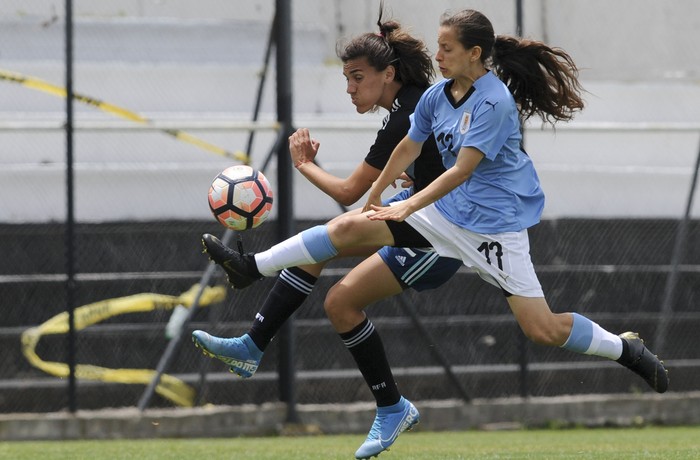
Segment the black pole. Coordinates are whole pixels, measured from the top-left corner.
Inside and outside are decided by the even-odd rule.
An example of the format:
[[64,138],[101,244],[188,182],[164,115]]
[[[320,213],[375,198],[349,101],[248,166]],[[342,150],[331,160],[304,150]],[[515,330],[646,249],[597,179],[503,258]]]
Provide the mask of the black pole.
[[75,368],[76,360],[76,345],[74,313],[74,294],[75,290],[74,255],[74,182],[73,159],[73,19],[72,0],[65,0],[65,68],[66,90],[66,121],[65,125],[66,143],[66,215],[65,238],[66,266],[66,307],[68,312],[67,363],[69,368],[68,389],[68,408],[71,413],[75,413],[77,409]]
[[[520,370],[519,374],[520,380],[520,397],[526,397],[529,395],[528,350],[528,341],[522,332],[519,327],[518,330],[519,337],[518,344],[519,352],[518,357]],[[516,0],[516,36],[520,38],[523,36],[523,4],[522,0]],[[521,124],[521,128],[522,138],[521,143],[523,150],[525,143],[525,136],[524,125]]]
[[[277,236],[279,242],[292,236],[293,226],[293,191],[291,161],[286,139],[292,132],[292,64],[291,0],[276,0],[276,55],[277,119],[280,125],[280,133],[281,139],[278,143],[277,158],[278,169],[277,174],[278,231]],[[296,409],[296,398],[294,356],[295,335],[294,330],[294,317],[285,322],[280,331],[279,350],[280,350],[279,367],[280,399],[287,403],[287,423],[297,423],[299,419]]]
[[691,212],[700,169],[700,150],[699,148],[690,188],[686,202],[686,207],[684,215],[678,224],[670,265],[670,272],[666,280],[663,298],[661,307],[659,324],[657,328],[653,345],[655,351],[660,355],[664,354],[665,343],[668,330],[668,325],[673,309],[674,296],[678,279],[678,267],[682,260],[687,234],[687,230]]
[[516,37],[523,37],[523,7],[522,0],[516,0]]
[[[276,32],[277,14],[275,14],[271,25],[265,52],[263,68],[258,86],[253,112],[252,122],[258,121],[264,87],[268,72],[271,53],[274,43],[274,39]],[[256,129],[251,129],[248,138],[246,146],[245,153],[248,157],[250,159],[253,141],[256,133]]]
[[[178,326],[179,328],[172,339],[170,339],[163,354],[156,367],[155,374],[147,386],[138,403],[138,410],[142,412],[147,409],[163,374],[167,371],[172,361],[176,356],[178,348],[182,341],[185,327],[190,324],[200,306],[200,300],[204,291],[209,285],[217,266],[213,264],[209,264],[203,276],[200,280],[199,288],[183,322]],[[232,231],[227,231],[222,240],[223,244],[228,244],[234,232]]]

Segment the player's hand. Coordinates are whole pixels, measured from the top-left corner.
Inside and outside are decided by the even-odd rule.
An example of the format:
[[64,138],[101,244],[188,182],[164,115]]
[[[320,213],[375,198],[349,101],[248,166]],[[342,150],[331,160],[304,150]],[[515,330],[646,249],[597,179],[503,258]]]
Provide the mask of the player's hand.
[[402,173],[396,180],[391,183],[392,188],[397,188],[397,184],[395,183],[399,180],[401,180],[401,187],[404,188],[409,188],[413,185],[413,181],[412,180],[406,173]]
[[290,156],[295,167],[298,167],[304,163],[312,162],[318,152],[320,146],[320,142],[310,137],[309,130],[306,128],[300,128],[288,138],[289,144]]
[[381,195],[379,194],[375,194],[371,189],[367,200],[367,201],[364,206],[362,211],[363,213],[369,211],[371,211],[373,206],[381,206]]
[[404,188],[409,188],[413,185],[413,181],[406,173],[402,173],[397,180],[401,180],[401,187]]
[[371,220],[391,220],[400,222],[404,221],[413,212],[406,201],[395,202],[394,206],[383,206],[371,205],[370,208],[374,213],[368,213],[367,217]]

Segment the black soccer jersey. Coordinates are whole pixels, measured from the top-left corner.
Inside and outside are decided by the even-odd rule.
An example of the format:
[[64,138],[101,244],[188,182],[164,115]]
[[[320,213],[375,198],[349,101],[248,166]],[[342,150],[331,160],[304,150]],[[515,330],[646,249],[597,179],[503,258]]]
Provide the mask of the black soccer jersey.
[[[413,112],[424,90],[417,87],[404,85],[399,90],[393,103],[390,113],[384,118],[382,127],[378,132],[375,141],[365,159],[368,164],[380,170],[385,167],[395,147],[407,135],[410,125],[409,117]],[[406,172],[414,183],[415,191],[421,190],[445,171],[434,137],[431,135],[424,143],[420,155]]]

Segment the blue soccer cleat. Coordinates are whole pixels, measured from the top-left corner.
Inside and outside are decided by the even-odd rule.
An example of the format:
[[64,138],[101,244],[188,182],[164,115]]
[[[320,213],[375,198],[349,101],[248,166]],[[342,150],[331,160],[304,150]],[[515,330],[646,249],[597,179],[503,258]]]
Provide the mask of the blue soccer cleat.
[[396,405],[377,408],[376,416],[374,422],[366,439],[355,454],[356,459],[368,459],[371,457],[377,456],[383,451],[388,449],[402,432],[410,429],[419,422],[419,413],[415,406],[409,401],[402,396],[400,400]]
[[192,334],[192,339],[196,347],[200,348],[205,355],[214,358],[218,359],[230,366],[230,371],[244,378],[250,378],[257,371],[263,352],[257,347],[248,334],[245,334],[239,338],[222,338],[213,336],[201,330],[195,330]]

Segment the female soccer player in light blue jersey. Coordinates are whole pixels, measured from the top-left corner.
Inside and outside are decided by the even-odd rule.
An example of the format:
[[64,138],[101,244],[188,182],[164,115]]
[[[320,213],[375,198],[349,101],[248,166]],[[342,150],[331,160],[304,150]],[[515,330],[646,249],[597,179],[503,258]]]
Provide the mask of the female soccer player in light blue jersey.
[[[522,148],[521,121],[535,114],[552,123],[569,120],[583,106],[577,68],[568,53],[540,42],[496,35],[488,18],[473,9],[442,17],[438,35],[438,50],[435,57],[444,80],[428,89],[417,104],[408,134],[395,149],[387,165],[372,186],[364,214],[342,216],[325,225],[313,228],[255,255],[241,256],[206,234],[203,239],[206,249],[213,260],[223,266],[235,287],[243,287],[261,276],[270,276],[285,267],[327,259],[345,248],[370,244],[420,247],[429,244],[442,256],[458,258],[486,281],[502,290],[515,317],[526,336],[537,343],[615,360],[638,374],[656,391],[662,393],[669,387],[667,373],[661,361],[648,350],[636,333],[627,332],[617,336],[577,313],[553,313],[548,306],[530,258],[527,229],[538,223],[544,206],[544,196],[532,161]],[[383,207],[379,196],[420,153],[421,145],[433,134],[447,171],[429,185],[405,200]],[[399,433],[416,415],[407,414],[404,420],[395,421],[394,431]]]

